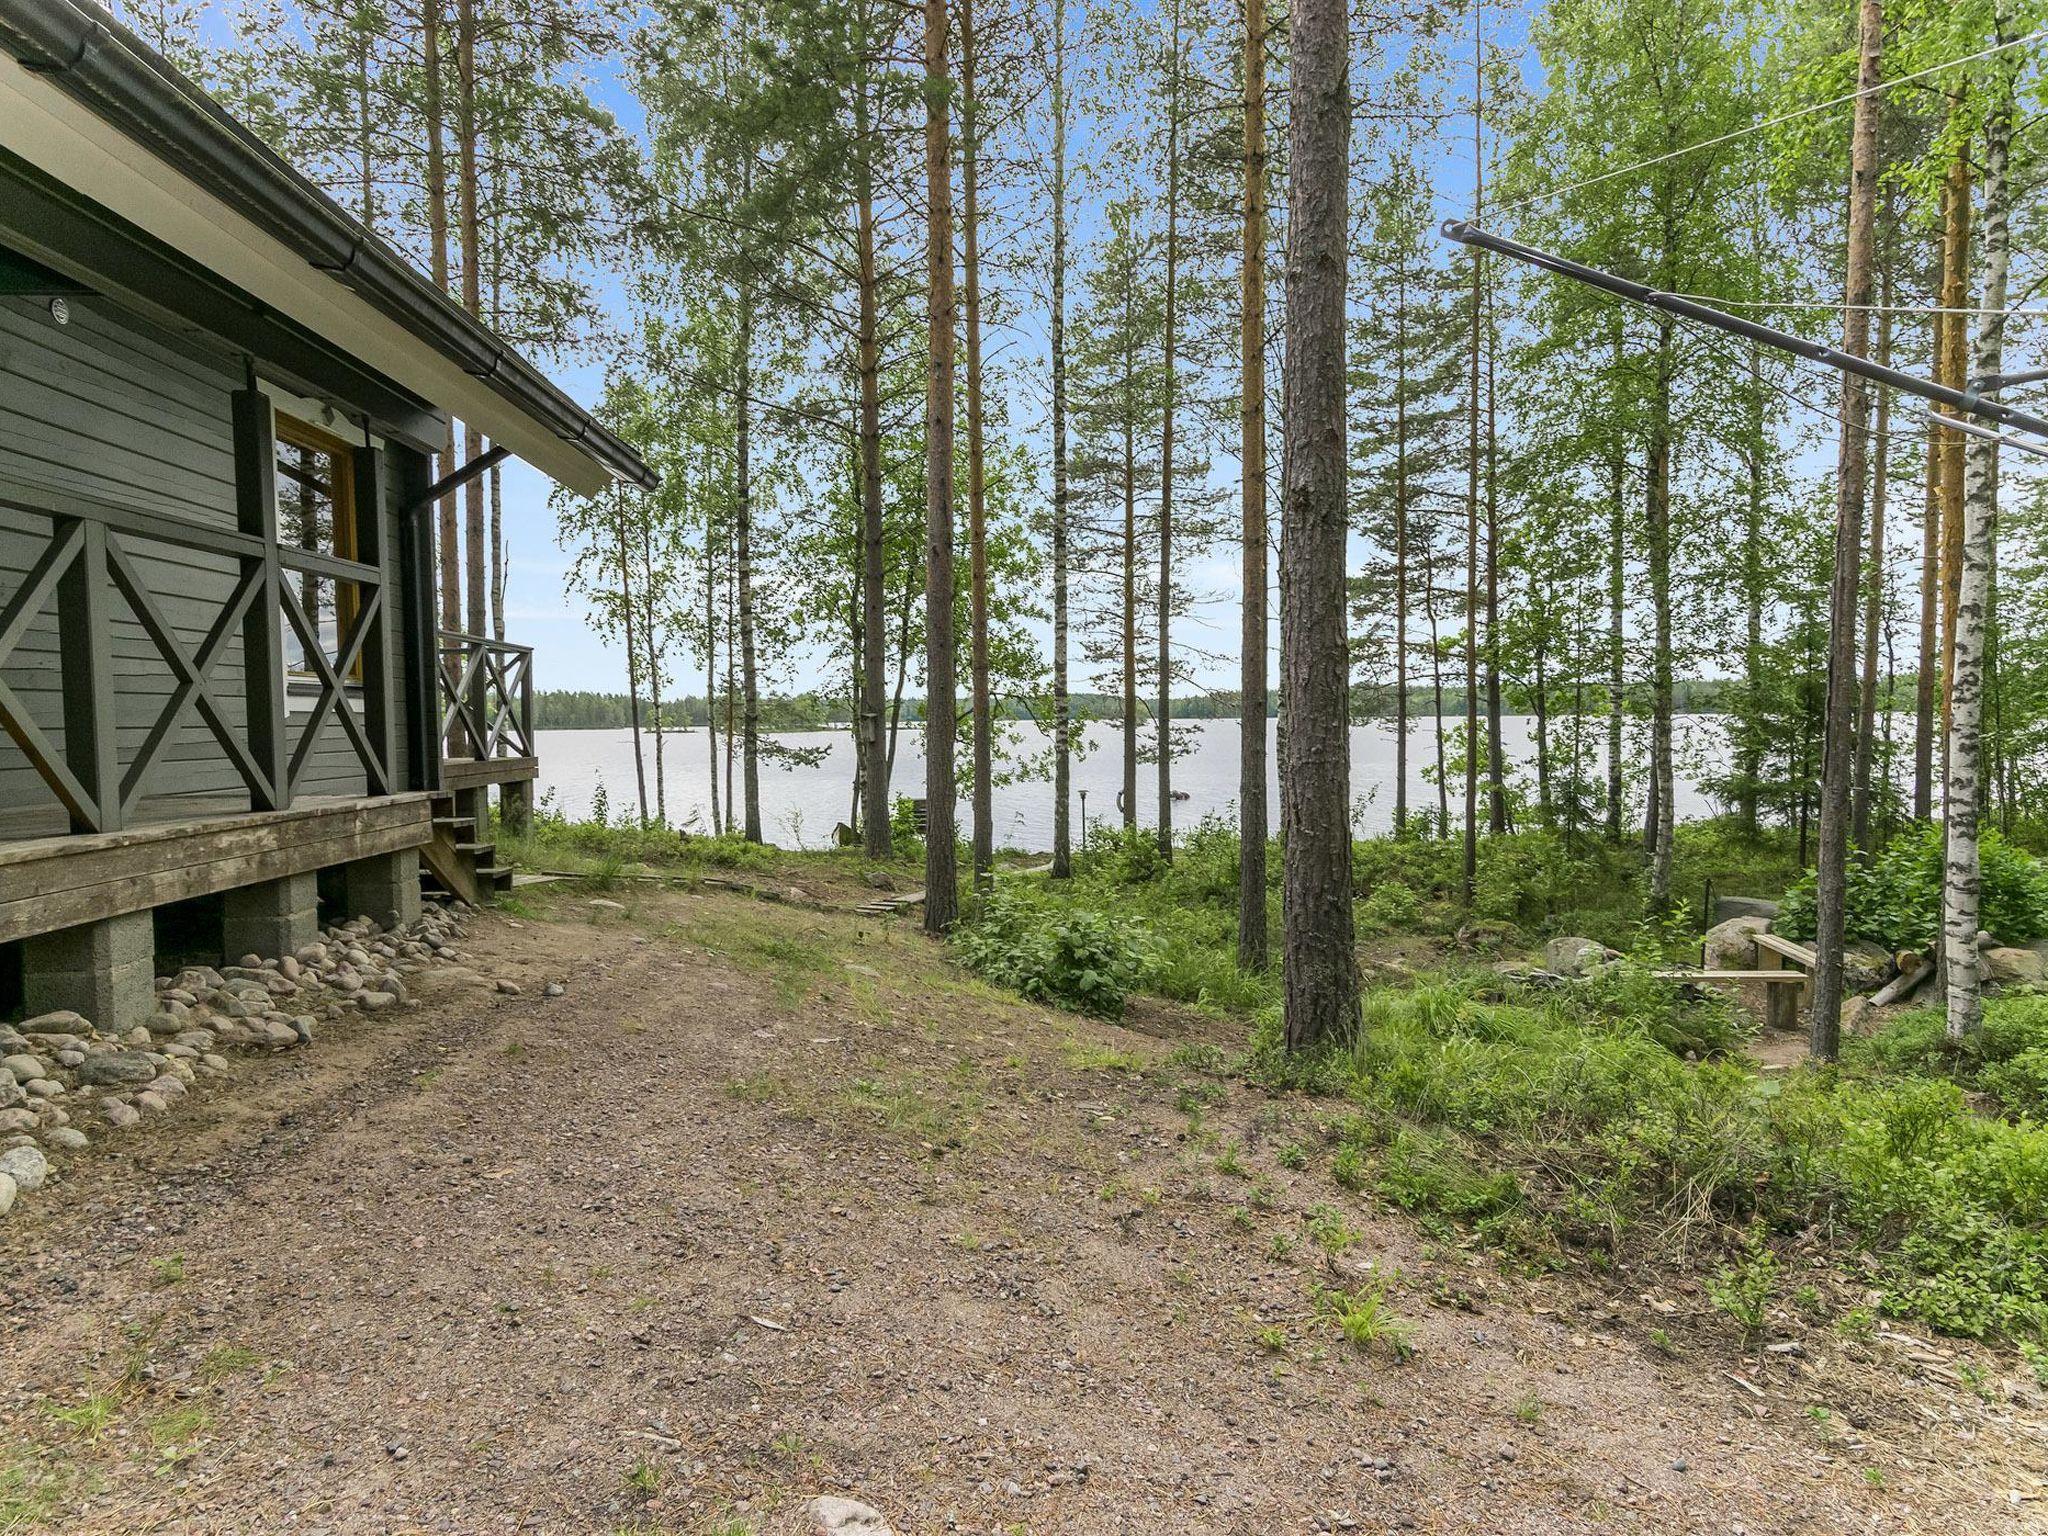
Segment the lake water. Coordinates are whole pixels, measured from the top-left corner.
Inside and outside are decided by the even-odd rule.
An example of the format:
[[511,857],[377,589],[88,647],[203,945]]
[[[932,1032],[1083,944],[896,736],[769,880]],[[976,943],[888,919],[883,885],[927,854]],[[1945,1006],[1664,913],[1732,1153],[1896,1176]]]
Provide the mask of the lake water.
[[[787,768],[764,759],[760,772],[764,836],[785,848],[829,846],[835,824],[849,820],[854,740],[844,730],[779,733],[776,739],[790,746],[826,749],[819,765]],[[581,819],[590,815],[601,784],[614,818],[637,804],[631,735],[627,730],[538,731],[539,789],[557,810]],[[1234,720],[1178,722],[1192,748],[1174,762],[1173,785],[1189,797],[1174,806],[1175,825],[1184,829],[1211,812],[1234,818],[1239,778],[1239,723]],[[1047,734],[1031,724],[1005,724],[1006,752],[1024,773],[1037,758],[1046,776],[999,782],[992,797],[997,846],[1042,851],[1051,847],[1052,801]],[[1392,825],[1396,733],[1389,722],[1353,726],[1351,737],[1354,825],[1361,834],[1383,832]],[[1078,836],[1083,804],[1091,826],[1116,822],[1121,773],[1120,730],[1097,721],[1084,728],[1086,750],[1073,762],[1073,825]],[[665,746],[667,806],[671,824],[703,831],[710,826],[706,731],[668,732]],[[1724,739],[1717,716],[1679,718],[1677,808],[1682,820],[1711,815],[1715,808],[1695,786],[1703,768],[1721,758]],[[1437,791],[1424,772],[1434,761],[1434,722],[1426,718],[1411,725],[1409,788],[1411,813],[1435,807]],[[922,730],[905,728],[899,741],[892,793],[923,796]],[[1504,716],[1503,746],[1511,761],[1526,765],[1532,754],[1533,717]],[[1139,823],[1155,824],[1156,768],[1142,761],[1139,770]],[[1278,795],[1269,721],[1269,815],[1277,823]],[[1632,736],[1624,751],[1634,763],[1647,760],[1647,740]],[[651,733],[641,743],[653,802],[654,753]],[[1587,734],[1595,752],[1604,747],[1604,722],[1587,721]],[[1462,778],[1454,775],[1450,796],[1454,820],[1462,807]],[[1446,720],[1446,733],[1455,741],[1456,722]],[[722,798],[724,739],[719,737]],[[968,809],[963,798],[960,814],[964,833]],[[1554,734],[1569,726],[1553,720]]]

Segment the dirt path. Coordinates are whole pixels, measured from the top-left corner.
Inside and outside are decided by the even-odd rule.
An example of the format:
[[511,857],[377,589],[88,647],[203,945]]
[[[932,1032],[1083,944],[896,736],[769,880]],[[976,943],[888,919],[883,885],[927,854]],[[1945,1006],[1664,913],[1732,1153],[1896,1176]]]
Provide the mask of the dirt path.
[[[1304,1106],[1157,1069],[1201,1022],[1144,1010],[1124,1029],[1021,1006],[962,978],[905,925],[704,894],[622,893],[622,913],[555,886],[523,894],[524,916],[480,919],[468,946],[478,970],[522,983],[519,997],[423,976],[419,1008],[330,1031],[313,1050],[239,1065],[234,1085],[98,1148],[0,1228],[0,1531],[741,1533],[791,1531],[809,1494],[847,1490],[885,1510],[901,1532],[1842,1532],[2043,1530],[2041,1396],[1943,1352],[1813,1334],[1797,1353],[1744,1362],[1699,1295],[1504,1278],[1491,1260],[1336,1190]],[[1353,1346],[1314,1318],[1312,1289],[1379,1275],[1412,1334],[1413,1359]],[[1335,1222],[1358,1239],[1333,1262],[1312,1238]]]

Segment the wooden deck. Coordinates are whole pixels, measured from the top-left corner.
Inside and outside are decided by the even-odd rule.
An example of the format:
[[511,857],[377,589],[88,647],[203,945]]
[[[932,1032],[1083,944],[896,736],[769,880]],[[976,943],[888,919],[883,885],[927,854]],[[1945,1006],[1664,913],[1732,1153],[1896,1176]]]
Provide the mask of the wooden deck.
[[305,798],[283,811],[251,812],[244,801],[223,803],[203,797],[165,797],[140,807],[137,825],[113,833],[71,834],[50,834],[35,817],[17,813],[0,814],[0,841],[0,943],[421,845],[433,835],[430,795],[408,793],[390,796]]

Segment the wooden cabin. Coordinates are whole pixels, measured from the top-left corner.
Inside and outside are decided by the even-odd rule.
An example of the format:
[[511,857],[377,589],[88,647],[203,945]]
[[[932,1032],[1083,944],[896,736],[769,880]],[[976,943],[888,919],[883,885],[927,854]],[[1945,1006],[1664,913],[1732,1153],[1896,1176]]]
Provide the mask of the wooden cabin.
[[[75,1008],[104,1031],[147,1015],[156,968],[206,953],[280,955],[311,941],[321,922],[368,914],[387,924],[417,916],[423,855],[443,886],[473,898],[492,885],[484,799],[496,784],[507,821],[526,812],[534,772],[531,651],[436,628],[435,501],[508,452],[583,493],[654,480],[641,458],[90,0],[0,0],[0,900],[0,1013]],[[483,462],[436,465],[451,415],[479,428],[494,446]]]

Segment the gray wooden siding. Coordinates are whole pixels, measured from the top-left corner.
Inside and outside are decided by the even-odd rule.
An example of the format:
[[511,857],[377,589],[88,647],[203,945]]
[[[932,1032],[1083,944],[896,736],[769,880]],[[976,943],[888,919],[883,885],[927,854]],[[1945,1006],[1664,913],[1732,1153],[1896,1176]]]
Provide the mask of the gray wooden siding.
[[[212,354],[94,297],[72,299],[70,325],[57,326],[41,300],[0,297],[0,481],[92,497],[139,512],[230,530],[235,526],[229,395],[241,384],[240,360]],[[224,557],[132,540],[129,550],[162,611],[189,650],[197,650],[233,585],[233,563]],[[124,601],[112,595],[113,649],[120,678],[115,704],[123,764],[130,760],[170,692],[171,675]],[[196,714],[188,719],[147,787],[151,796],[238,794],[241,782]],[[0,673],[53,741],[62,741],[55,617],[47,607]],[[42,518],[0,506],[0,605],[11,597],[46,542],[49,524]],[[299,792],[303,795],[364,793],[366,776],[338,725],[331,723]],[[15,810],[58,804],[12,741],[0,735],[0,806]],[[213,676],[214,692],[234,722],[242,718],[240,641],[230,641]],[[301,721],[311,698],[292,698],[293,722]],[[398,548],[395,522],[387,509],[388,548]],[[396,465],[386,457],[386,485],[395,485]]]

